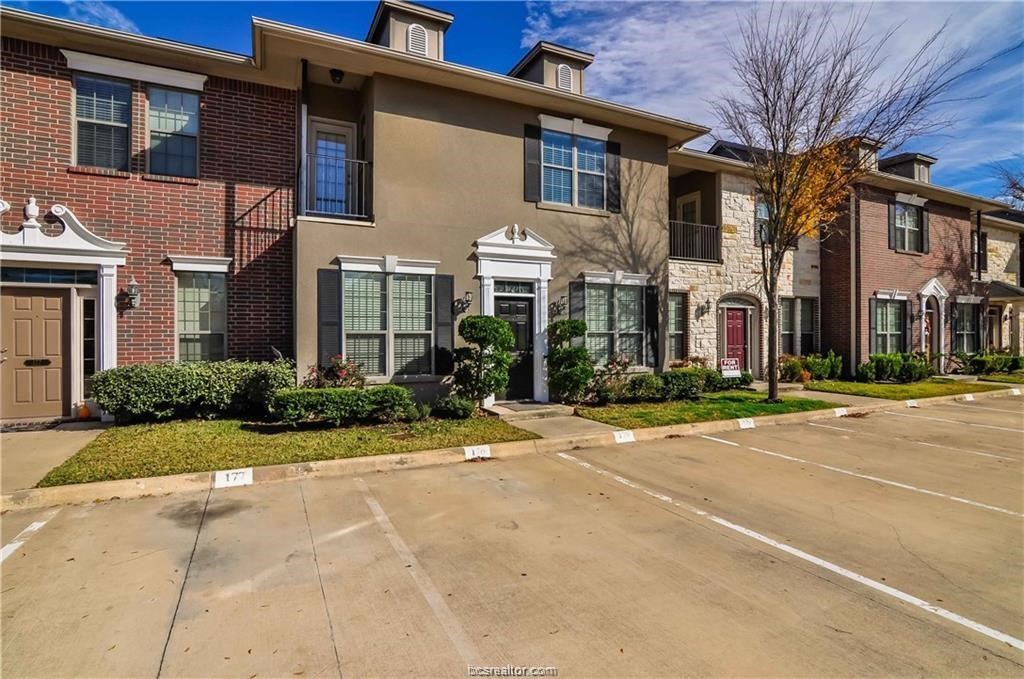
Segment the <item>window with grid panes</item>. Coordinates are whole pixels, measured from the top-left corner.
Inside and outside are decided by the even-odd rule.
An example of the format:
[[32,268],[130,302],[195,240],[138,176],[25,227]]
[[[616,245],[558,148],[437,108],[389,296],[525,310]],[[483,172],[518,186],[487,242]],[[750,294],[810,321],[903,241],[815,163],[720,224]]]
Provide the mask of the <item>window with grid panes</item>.
[[681,293],[670,293],[668,297],[668,312],[669,356],[670,360],[683,360],[686,356],[686,347],[685,326],[687,311],[686,306],[686,295]]
[[83,397],[91,397],[91,389],[92,377],[96,371],[96,300],[92,298],[82,298],[82,363],[83,385]]
[[905,350],[904,346],[905,330],[904,324],[905,302],[896,300],[877,300],[875,304],[875,353],[901,353]]
[[979,316],[980,304],[958,303],[956,307],[957,315],[955,323],[955,350],[961,352],[974,353],[980,350],[980,327]]
[[223,360],[226,356],[226,275],[222,273],[190,272],[178,272],[177,277],[177,314],[179,361],[200,361]]
[[814,353],[815,349],[815,338],[816,330],[814,320],[814,309],[815,299],[802,298],[798,300],[799,304],[799,310],[800,354],[805,356]]
[[343,292],[344,332],[344,345],[347,358],[356,362],[367,375],[387,375],[386,349],[388,325],[387,310],[387,275],[382,273],[345,272]]
[[542,130],[542,200],[546,202],[600,209],[605,208],[606,173],[605,169],[606,143],[600,140],[549,130]]
[[131,109],[131,86],[127,83],[78,73],[75,77],[76,163],[80,165],[124,170],[128,170]]
[[784,298],[780,300],[781,316],[780,328],[781,340],[781,350],[783,354],[793,355],[795,352],[795,308],[798,300],[791,298]]
[[644,365],[644,286],[599,284],[589,284],[585,285],[585,318],[587,325],[586,345],[593,361],[599,365],[607,364],[610,359],[620,354],[627,356],[634,365]]
[[922,207],[897,202],[894,207],[895,246],[896,250],[903,250],[919,252],[923,251],[922,226]]
[[413,375],[428,374],[432,373],[433,313],[432,277],[428,275],[406,274],[395,274],[393,278],[391,306],[394,330],[394,373],[401,375]]
[[198,177],[199,94],[155,87],[150,87],[148,107],[149,133],[149,171],[158,174],[186,177]]
[[343,293],[344,325],[344,344],[346,357],[358,363],[365,374],[379,376],[432,374],[433,338],[433,276],[418,274],[391,274],[364,272],[345,272]]

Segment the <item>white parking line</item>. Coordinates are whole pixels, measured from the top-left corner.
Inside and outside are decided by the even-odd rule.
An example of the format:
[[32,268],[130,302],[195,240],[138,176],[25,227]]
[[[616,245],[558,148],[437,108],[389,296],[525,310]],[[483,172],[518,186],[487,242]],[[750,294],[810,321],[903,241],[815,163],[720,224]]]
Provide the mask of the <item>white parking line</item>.
[[1005,460],[1016,461],[1015,458],[997,455],[985,452],[959,448],[926,442],[918,441],[914,441],[919,445],[967,453],[980,456]]
[[720,443],[739,447],[740,444],[727,440],[706,435],[701,435],[701,438]]
[[791,461],[814,466],[831,471],[900,488],[933,496],[1013,516],[1024,518],[1024,514],[1007,509],[927,489],[917,487],[907,484],[860,473],[849,470],[796,457],[774,452],[751,446],[745,446],[748,450]]
[[[938,448],[991,458],[1012,461],[1019,461],[1015,458],[984,452],[918,441],[904,437],[896,437],[903,440],[920,445]],[[876,432],[862,431],[818,423],[810,421],[806,423],[811,426],[836,430],[853,433],[863,436],[871,436],[884,438],[891,440],[893,437],[875,433]]]
[[1024,411],[1008,409],[994,408],[985,406],[975,405],[971,405],[966,407],[967,410],[983,410],[1006,413],[1016,414],[1016,415],[1024,417]]
[[944,418],[940,418],[917,415],[913,415],[905,413],[900,413],[889,411],[882,411],[883,414],[920,419],[936,421],[983,428],[1014,432],[1024,433],[1024,429],[1020,429],[993,425],[979,424]]
[[852,432],[857,433],[854,429],[839,427],[830,425],[820,424],[813,422],[807,422],[808,425],[811,426],[830,429],[835,430],[846,432]]
[[354,481],[361,492],[375,519],[394,550],[408,567],[407,569],[440,624],[467,666],[478,666],[483,664],[479,653],[467,633],[411,550],[398,533],[388,516],[363,479],[357,476]]
[[0,563],[16,552],[31,536],[37,532],[61,510],[59,508],[46,513],[42,520],[33,522],[24,529],[9,543],[0,550]]
[[607,476],[627,486],[638,490],[650,496],[736,532],[853,581],[912,605],[920,609],[1004,643],[1024,651],[1024,641],[955,613],[897,589],[859,574],[850,570],[712,514],[686,503],[649,489],[635,482],[583,461],[566,453],[558,453],[559,457],[603,476]]

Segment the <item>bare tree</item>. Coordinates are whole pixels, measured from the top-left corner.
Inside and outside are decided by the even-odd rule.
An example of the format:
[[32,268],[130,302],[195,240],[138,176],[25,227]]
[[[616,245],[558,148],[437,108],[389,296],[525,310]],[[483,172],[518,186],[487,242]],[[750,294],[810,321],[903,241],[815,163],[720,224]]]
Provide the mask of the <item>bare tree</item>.
[[981,66],[965,67],[967,50],[942,50],[947,25],[926,37],[918,49],[894,70],[882,55],[901,25],[879,34],[868,31],[868,12],[856,11],[841,22],[831,8],[771,6],[754,10],[742,20],[739,39],[729,52],[740,84],[737,93],[723,96],[713,106],[722,127],[750,149],[750,163],[759,198],[767,206],[768,219],[761,229],[762,283],[768,306],[768,355],[769,399],[778,399],[779,306],[778,283],[786,254],[802,236],[821,237],[841,227],[839,221],[853,184],[871,170],[871,153],[863,153],[864,146],[898,148],[910,139],[951,124],[939,111],[958,79]]
[[1004,164],[995,165],[996,174],[1000,182],[1001,198],[1006,200],[1015,209],[1024,211],[1024,154],[1015,154],[1015,161],[1016,169]]

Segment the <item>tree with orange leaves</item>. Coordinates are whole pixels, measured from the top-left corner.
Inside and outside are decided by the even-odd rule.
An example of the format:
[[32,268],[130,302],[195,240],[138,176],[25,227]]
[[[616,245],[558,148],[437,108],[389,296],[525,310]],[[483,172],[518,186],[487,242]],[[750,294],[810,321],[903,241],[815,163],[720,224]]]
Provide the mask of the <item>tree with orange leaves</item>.
[[767,218],[761,226],[762,283],[768,307],[768,358],[769,400],[778,399],[779,308],[778,282],[786,257],[801,237],[821,238],[840,228],[852,185],[872,169],[873,152],[882,147],[897,148],[910,139],[950,124],[937,110],[958,80],[1018,45],[969,68],[964,68],[967,50],[942,51],[946,25],[928,37],[906,62],[894,68],[881,57],[899,25],[880,35],[867,31],[867,12],[855,11],[839,26],[832,6],[772,6],[753,9],[742,24],[738,43],[731,51],[734,71],[740,83],[739,90],[712,103],[722,126],[746,146],[758,197],[767,207]]

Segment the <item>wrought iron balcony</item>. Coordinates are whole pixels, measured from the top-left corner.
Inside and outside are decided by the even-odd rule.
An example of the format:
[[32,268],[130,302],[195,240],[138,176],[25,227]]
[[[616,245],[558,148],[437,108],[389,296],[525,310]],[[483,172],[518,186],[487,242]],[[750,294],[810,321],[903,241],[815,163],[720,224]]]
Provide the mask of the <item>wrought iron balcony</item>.
[[338,156],[306,154],[306,188],[305,214],[358,219],[369,219],[372,214],[370,202],[371,165],[369,161],[350,159]]
[[721,230],[719,226],[692,223],[677,221],[669,221],[670,257],[680,259],[707,262],[721,262]]

